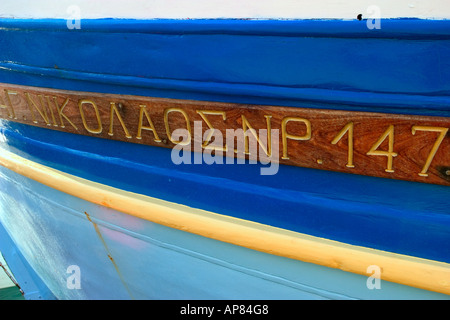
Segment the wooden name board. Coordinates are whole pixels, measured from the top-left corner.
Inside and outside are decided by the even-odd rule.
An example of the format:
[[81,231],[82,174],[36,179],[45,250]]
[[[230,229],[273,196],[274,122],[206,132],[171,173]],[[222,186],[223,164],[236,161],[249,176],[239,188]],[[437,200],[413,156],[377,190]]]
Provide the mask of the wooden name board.
[[[134,143],[172,148],[178,144],[194,145],[194,135],[190,135],[191,141],[183,141],[173,135],[174,130],[182,129],[191,134],[195,123],[202,123],[203,133],[220,131],[225,137],[227,131],[240,129],[249,137],[253,137],[266,153],[281,164],[435,184],[450,185],[450,118],[343,111],[224,103],[153,98],[133,96],[68,91],[0,84],[0,117],[7,120],[60,131]],[[226,151],[230,147],[224,141],[219,145],[211,142],[211,135],[206,134],[201,137],[201,148]],[[270,130],[277,130],[278,139],[262,138],[257,134],[259,129],[266,129],[270,138]],[[248,157],[248,145],[241,151],[234,149],[234,157]],[[278,154],[269,154],[276,149]]]

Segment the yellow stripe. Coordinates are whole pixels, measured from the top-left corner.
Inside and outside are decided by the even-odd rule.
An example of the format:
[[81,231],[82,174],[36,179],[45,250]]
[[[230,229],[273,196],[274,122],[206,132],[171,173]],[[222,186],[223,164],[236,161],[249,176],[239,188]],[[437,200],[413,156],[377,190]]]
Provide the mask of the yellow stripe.
[[450,264],[356,246],[298,233],[245,220],[222,215],[177,204],[146,196],[125,191],[67,174],[25,159],[5,150],[0,150],[0,164],[13,171],[55,189],[90,202],[101,205],[147,220],[163,225],[229,243],[268,253],[368,276],[367,267],[371,265],[377,265],[382,269],[381,279],[441,293],[450,294]]

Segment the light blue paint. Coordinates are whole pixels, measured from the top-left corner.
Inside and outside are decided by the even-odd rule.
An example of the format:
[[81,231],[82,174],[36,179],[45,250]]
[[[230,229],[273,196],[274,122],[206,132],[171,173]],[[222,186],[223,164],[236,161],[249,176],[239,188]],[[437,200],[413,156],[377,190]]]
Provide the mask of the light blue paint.
[[[35,272],[33,268],[26,260],[18,249],[17,245],[13,241],[4,227],[0,221],[0,249],[8,265],[12,270],[11,272],[15,279],[18,283],[24,293],[25,300],[53,300],[56,298],[53,295]],[[0,204],[0,211],[11,210],[7,208]],[[0,186],[4,187],[6,185],[2,182],[0,182]]]
[[[0,262],[3,268],[0,268],[0,290],[4,288],[6,288],[14,286],[14,284],[12,280],[10,279],[9,275],[11,275],[11,271],[8,266],[1,253],[0,251]],[[6,270],[5,272],[3,269],[4,267]]]
[[[311,264],[270,255],[165,227],[78,199],[47,187],[0,167],[0,222],[9,230],[18,248],[42,280],[58,299],[258,299],[449,299],[447,296],[382,281],[380,290],[369,290],[366,286],[366,277]],[[71,265],[76,265],[80,268],[81,289],[67,289],[68,276],[67,268]],[[84,213],[88,212],[93,222],[97,224],[106,247]],[[108,254],[114,259],[118,270],[112,264]]]

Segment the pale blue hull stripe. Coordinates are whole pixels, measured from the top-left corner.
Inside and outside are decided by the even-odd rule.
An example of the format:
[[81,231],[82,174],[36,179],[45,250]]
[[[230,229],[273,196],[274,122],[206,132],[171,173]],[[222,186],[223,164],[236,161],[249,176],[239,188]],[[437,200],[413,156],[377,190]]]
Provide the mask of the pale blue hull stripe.
[[[254,251],[159,225],[81,200],[52,189],[0,167],[1,194],[0,221],[10,232],[15,243],[24,256],[35,268],[36,272],[58,299],[306,299],[448,299],[448,296],[383,281],[379,290],[366,288],[366,277],[337,270]],[[78,265],[81,271],[81,289],[68,289],[66,283],[70,274],[66,269],[72,265]],[[85,211],[89,214],[93,222],[97,224],[104,243],[96,232],[93,223],[86,218]],[[116,269],[107,254],[115,260]]]

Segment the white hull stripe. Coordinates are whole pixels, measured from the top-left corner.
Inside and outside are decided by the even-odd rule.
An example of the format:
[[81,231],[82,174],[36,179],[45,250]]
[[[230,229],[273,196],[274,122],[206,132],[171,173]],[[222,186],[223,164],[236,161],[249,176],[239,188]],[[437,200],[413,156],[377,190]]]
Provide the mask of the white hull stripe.
[[125,1],[121,0],[54,0],[40,1],[18,0],[2,0],[0,17],[7,18],[66,19],[76,18],[85,19],[113,18],[130,19],[356,19],[359,14],[366,18],[384,18],[388,19],[397,18],[442,19],[450,19],[450,4],[448,0],[351,0],[347,1],[333,0],[320,0],[316,1],[308,0],[197,0],[150,0],[146,1],[138,0]]

